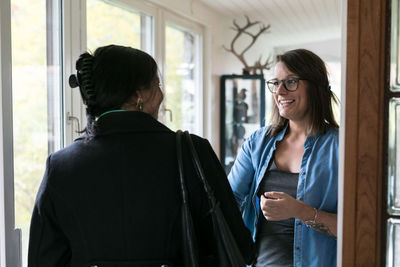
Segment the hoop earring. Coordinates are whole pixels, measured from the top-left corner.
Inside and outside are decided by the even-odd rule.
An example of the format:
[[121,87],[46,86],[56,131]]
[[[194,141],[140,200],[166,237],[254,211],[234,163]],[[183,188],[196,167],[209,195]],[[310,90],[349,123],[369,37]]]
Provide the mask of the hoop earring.
[[143,111],[143,102],[141,97],[139,97],[137,102],[136,107],[138,111]]

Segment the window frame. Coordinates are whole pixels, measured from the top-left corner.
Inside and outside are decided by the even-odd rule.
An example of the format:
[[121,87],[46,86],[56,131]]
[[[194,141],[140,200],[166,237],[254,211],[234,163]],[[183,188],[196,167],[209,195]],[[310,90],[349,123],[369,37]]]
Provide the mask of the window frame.
[[196,38],[196,48],[197,48],[195,61],[199,64],[196,76],[198,76],[196,79],[198,83],[197,85],[198,87],[196,93],[198,96],[195,103],[196,111],[196,118],[199,118],[196,127],[198,131],[196,134],[204,135],[204,116],[203,112],[204,108],[204,93],[205,89],[203,85],[204,85],[205,81],[204,68],[204,28],[200,25],[195,22],[186,19],[167,10],[163,10],[162,24],[163,32],[163,44],[164,46],[161,61],[163,65],[162,72],[163,79],[163,83],[165,83],[166,76],[166,72],[165,45],[165,29],[168,24],[171,24],[179,29],[189,31],[193,33],[198,35]]
[[84,129],[85,115],[85,111],[80,94],[79,89],[75,88],[71,89],[68,82],[69,75],[76,73],[75,66],[75,62],[79,55],[85,51],[86,51],[86,33],[81,30],[86,28],[86,0],[80,0],[76,1],[62,1],[62,21],[63,69],[63,77],[64,107],[65,108],[64,113],[64,143],[66,147],[73,142],[73,140],[80,135],[75,131]]
[[0,267],[11,266],[21,266],[21,234],[20,230],[15,228],[14,185],[13,143],[12,99],[12,79],[11,46],[11,7],[10,0],[4,0],[0,2],[0,84],[1,100],[0,105],[1,109],[0,126],[1,130],[0,135],[0,224]]
[[347,19],[346,28],[346,62],[345,69],[346,75],[342,76],[346,83],[345,93],[342,97],[345,120],[342,121],[341,144],[344,148],[344,154],[339,155],[343,161],[339,182],[338,253],[338,266],[384,266],[384,257],[382,248],[385,241],[386,229],[382,231],[385,226],[382,222],[384,218],[385,199],[383,195],[385,191],[385,144],[387,140],[385,132],[385,116],[387,112],[385,104],[386,99],[385,88],[389,85],[388,68],[386,63],[390,62],[388,50],[387,27],[386,21],[389,8],[386,0],[343,0],[343,4],[347,6],[345,15]]

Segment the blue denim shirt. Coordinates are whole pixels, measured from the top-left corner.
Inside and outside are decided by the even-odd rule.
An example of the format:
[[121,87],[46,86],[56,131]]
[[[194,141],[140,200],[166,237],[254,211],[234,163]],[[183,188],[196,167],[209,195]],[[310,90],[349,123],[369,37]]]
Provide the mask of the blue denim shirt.
[[[313,136],[308,136],[304,144],[305,151],[302,158],[297,190],[297,199],[316,209],[337,214],[338,182],[338,129],[331,128],[324,134]],[[245,224],[251,231],[255,241],[258,218],[260,212],[259,199],[256,193],[276,148],[276,143],[283,140],[287,127],[274,137],[267,136],[268,127],[263,127],[252,134],[242,146],[228,177],[229,181],[242,214]],[[293,256],[294,266],[336,266],[336,239],[318,232],[295,219]]]

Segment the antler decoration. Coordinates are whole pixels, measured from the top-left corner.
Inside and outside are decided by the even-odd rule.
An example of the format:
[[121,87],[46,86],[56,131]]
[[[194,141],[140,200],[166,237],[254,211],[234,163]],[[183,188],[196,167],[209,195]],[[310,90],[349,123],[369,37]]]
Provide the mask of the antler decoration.
[[[258,21],[251,22],[248,16],[245,16],[247,21],[245,27],[240,27],[234,19],[233,22],[234,27],[230,27],[237,32],[235,36],[232,41],[229,49],[224,46],[222,47],[227,51],[232,53],[243,63],[244,67],[243,70],[243,74],[251,74],[249,73],[257,74],[258,69],[262,74],[264,69],[269,70],[272,63],[271,59],[269,56],[263,65],[261,62],[261,57],[257,60],[253,66],[249,66],[245,60],[244,55],[254,44],[260,35],[267,32],[270,27],[270,23],[266,26]],[[237,52],[234,47],[235,43],[243,33],[251,37],[252,41],[247,45],[241,53]],[[257,24],[261,25],[257,33],[255,35],[247,30]]]

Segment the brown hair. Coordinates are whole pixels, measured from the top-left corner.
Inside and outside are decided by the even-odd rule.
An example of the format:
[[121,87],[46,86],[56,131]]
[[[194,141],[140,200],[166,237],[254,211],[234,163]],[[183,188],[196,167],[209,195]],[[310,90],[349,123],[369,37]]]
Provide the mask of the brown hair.
[[[331,91],[328,79],[327,69],[323,60],[311,51],[304,49],[295,49],[278,56],[276,61],[284,63],[287,68],[302,79],[307,80],[308,90],[308,106],[310,117],[309,134],[314,135],[325,132],[328,128],[332,127],[339,128],[338,124],[335,119],[333,113],[333,102],[338,103],[338,99],[335,94]],[[280,116],[278,107],[274,105],[271,125],[268,131],[268,135],[275,136],[288,125],[288,119]]]

